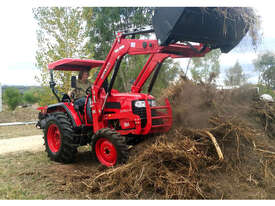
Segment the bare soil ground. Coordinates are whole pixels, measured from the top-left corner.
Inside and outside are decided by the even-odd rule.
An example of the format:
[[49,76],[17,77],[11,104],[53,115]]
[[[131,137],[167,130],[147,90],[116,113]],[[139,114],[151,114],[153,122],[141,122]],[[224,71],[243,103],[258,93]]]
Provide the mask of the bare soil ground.
[[44,143],[43,136],[41,135],[33,135],[35,136],[31,136],[12,138],[0,140],[0,155],[1,155],[9,153],[14,153],[22,151],[42,151],[44,147],[43,145]]
[[4,111],[0,112],[0,123],[17,122],[36,121],[38,116],[39,111],[35,109],[39,106],[36,104],[28,107],[22,108],[17,107],[14,111],[9,111],[7,105],[3,105],[3,110]]
[[8,126],[4,126],[0,127],[0,140],[3,139],[13,138],[18,137],[28,136],[37,135],[42,135],[42,130],[37,128],[36,128],[34,124],[30,124],[32,125],[26,125]]

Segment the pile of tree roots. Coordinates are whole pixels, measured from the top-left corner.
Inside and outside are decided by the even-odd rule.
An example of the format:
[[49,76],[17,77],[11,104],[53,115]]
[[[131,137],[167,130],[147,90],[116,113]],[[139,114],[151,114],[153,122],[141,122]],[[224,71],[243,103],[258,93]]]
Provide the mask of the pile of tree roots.
[[[90,198],[111,199],[205,199],[236,198],[241,199],[240,195],[243,190],[242,198],[269,198],[268,193],[275,185],[273,173],[275,164],[273,161],[275,148],[271,144],[271,139],[265,135],[265,130],[270,130],[274,125],[274,107],[267,106],[264,102],[256,101],[253,89],[243,88],[232,90],[217,90],[213,86],[203,84],[197,85],[190,81],[180,81],[165,91],[160,99],[169,98],[174,112],[174,125],[169,133],[148,138],[131,149],[131,154],[128,163],[99,171],[90,178],[83,180],[82,183],[91,194]],[[260,192],[255,195],[254,189]],[[237,195],[236,188],[240,191]],[[250,197],[251,193],[255,196]]]

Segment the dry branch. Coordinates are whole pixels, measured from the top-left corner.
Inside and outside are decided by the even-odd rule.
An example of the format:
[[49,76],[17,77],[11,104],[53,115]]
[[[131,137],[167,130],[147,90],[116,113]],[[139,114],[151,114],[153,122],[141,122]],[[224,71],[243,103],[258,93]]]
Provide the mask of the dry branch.
[[275,155],[275,152],[270,151],[256,148],[256,150],[262,152],[270,154]]
[[216,150],[219,157],[219,160],[222,161],[224,160],[224,157],[219,145],[217,142],[216,138],[208,131],[204,130],[203,132],[209,136],[214,145]]

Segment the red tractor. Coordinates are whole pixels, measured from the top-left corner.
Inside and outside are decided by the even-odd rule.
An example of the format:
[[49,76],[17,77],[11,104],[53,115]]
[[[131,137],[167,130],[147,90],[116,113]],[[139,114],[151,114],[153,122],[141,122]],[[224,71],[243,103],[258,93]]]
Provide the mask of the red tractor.
[[[220,48],[222,52],[228,52],[239,42],[248,30],[245,28],[243,33],[235,35],[235,30],[221,36],[220,31],[226,21],[222,19],[213,23],[213,17],[208,13],[199,15],[204,15],[204,21],[197,17],[199,8],[189,8],[162,8],[156,9],[153,19],[153,29],[147,29],[122,32],[118,32],[115,40],[105,60],[62,59],[48,65],[51,76],[50,86],[59,103],[40,108],[38,126],[44,130],[44,136],[46,151],[52,160],[67,163],[73,162],[78,146],[92,144],[92,150],[101,164],[108,166],[113,166],[126,161],[128,157],[128,142],[133,139],[137,139],[144,135],[167,132],[172,127],[172,110],[167,98],[165,104],[157,107],[155,98],[150,94],[164,60],[168,58],[179,58],[202,57],[213,48]],[[87,96],[84,111],[80,111],[66,94],[60,99],[55,88],[55,83],[53,79],[53,70],[76,71],[96,68],[101,67],[97,77],[92,86],[86,90]],[[121,61],[126,54],[131,55],[149,54],[149,58],[133,84],[129,93],[122,93],[112,88],[119,70]],[[158,40],[144,40],[131,38],[138,34],[147,34],[155,32]],[[152,75],[147,94],[141,93],[142,88],[146,81]],[[72,87],[75,87],[75,78],[72,77]],[[188,41],[199,42],[196,46]],[[108,84],[106,81],[110,74],[112,74]]]

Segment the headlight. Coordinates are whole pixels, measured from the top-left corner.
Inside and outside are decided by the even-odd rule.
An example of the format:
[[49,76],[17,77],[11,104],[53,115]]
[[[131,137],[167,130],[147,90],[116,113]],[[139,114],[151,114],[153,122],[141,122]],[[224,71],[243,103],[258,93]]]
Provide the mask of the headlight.
[[145,101],[136,101],[135,103],[135,107],[141,108],[142,107],[147,107],[145,105]]
[[148,102],[151,107],[155,107],[156,105],[156,101],[152,99],[150,100],[148,100]]

